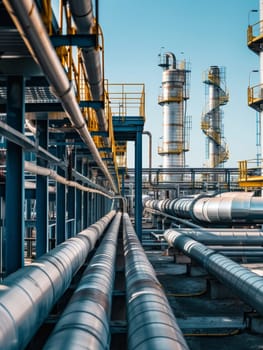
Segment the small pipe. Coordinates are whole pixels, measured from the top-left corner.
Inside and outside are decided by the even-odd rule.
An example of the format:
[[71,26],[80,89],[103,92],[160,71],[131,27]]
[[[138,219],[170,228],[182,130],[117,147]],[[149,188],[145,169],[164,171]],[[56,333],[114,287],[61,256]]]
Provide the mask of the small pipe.
[[111,211],[97,222],[81,232],[75,237],[67,240],[48,253],[36,260],[31,264],[21,269],[10,275],[4,280],[0,286],[0,349],[11,350],[21,350],[25,348],[30,340],[41,325],[45,320],[52,308],[69,286],[73,277],[86,260],[88,253],[94,249],[95,244],[115,215],[115,211]]
[[[170,58],[172,61],[171,67],[172,69],[176,69],[176,59],[175,55],[171,52],[166,52],[164,55],[166,56],[167,60]],[[168,61],[167,63],[168,66]]]
[[139,241],[131,223],[128,215],[126,212],[123,216],[123,234],[125,265],[126,289],[127,318],[128,320],[128,346],[129,350],[157,349],[171,349],[184,350],[189,349],[186,343],[163,290],[156,276],[153,268],[149,262]]
[[263,316],[263,282],[262,277],[239,265],[221,254],[216,253],[214,250],[208,248],[204,245],[190,238],[183,235],[176,230],[166,230],[163,236],[170,245],[176,247],[186,255],[192,258],[206,270],[214,276],[226,286],[234,293],[236,293],[239,297],[258,311]]
[[[26,161],[25,160],[24,166],[26,171],[31,172],[31,173],[44,176],[49,177],[55,180],[55,181],[70,187],[74,187],[82,191],[94,193],[97,193],[108,198],[112,199],[113,197],[111,193],[102,190],[96,189],[81,185],[81,184],[75,181],[71,181],[57,174],[54,170],[35,165],[36,164]],[[89,182],[90,185],[93,182]]]
[[121,217],[121,213],[118,213],[110,225],[100,245],[85,271],[73,295],[44,347],[44,350],[83,349],[87,348],[94,349],[109,349],[110,345],[110,328],[109,324],[111,312],[111,303],[115,273],[115,264],[118,234]]

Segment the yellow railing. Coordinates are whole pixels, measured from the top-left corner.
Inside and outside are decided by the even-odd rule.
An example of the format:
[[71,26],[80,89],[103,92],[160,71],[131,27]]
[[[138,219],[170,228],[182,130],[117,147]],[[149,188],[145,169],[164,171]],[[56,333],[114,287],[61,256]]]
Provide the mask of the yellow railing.
[[261,20],[252,25],[249,25],[247,31],[247,42],[249,46],[254,40],[259,40],[257,39],[263,38],[263,21]]
[[[260,167],[258,164],[259,160],[253,159],[249,160],[247,160],[239,161],[239,181],[241,186],[246,187],[262,187],[263,185],[263,181],[262,168],[261,164]],[[262,159],[259,161],[262,162]]]
[[126,116],[134,116],[143,118],[145,121],[145,88],[144,84],[134,83],[116,83],[112,84],[106,83],[105,88],[109,97],[110,105],[113,116],[119,116],[123,121]]
[[263,100],[263,84],[259,84],[251,87],[248,87],[248,95],[247,93],[248,99],[248,105],[250,105],[259,101]]

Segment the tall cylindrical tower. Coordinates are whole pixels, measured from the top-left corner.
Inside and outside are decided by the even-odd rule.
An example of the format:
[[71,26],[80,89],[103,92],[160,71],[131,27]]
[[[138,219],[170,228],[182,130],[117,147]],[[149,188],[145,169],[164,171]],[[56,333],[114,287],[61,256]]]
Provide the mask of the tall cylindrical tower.
[[225,90],[225,78],[224,69],[217,66],[212,66],[205,72],[203,81],[206,85],[206,107],[202,117],[201,127],[207,138],[207,151],[208,167],[214,168],[218,167],[228,159],[228,149],[223,137],[223,124],[222,122],[223,112],[220,107],[228,102],[228,94]]
[[163,157],[163,168],[168,170],[164,175],[163,180],[166,182],[171,182],[178,181],[178,176],[173,175],[168,171],[172,169],[185,166],[185,152],[187,151],[186,138],[187,133],[186,128],[185,105],[186,100],[189,98],[189,85],[188,83],[190,71],[186,69],[185,61],[178,63],[173,53],[167,52],[162,55],[159,66],[163,68],[162,81],[162,93],[159,97],[158,101],[163,110],[163,132],[162,147],[158,147],[158,154]]
[[[248,100],[248,105],[254,109],[259,113],[259,122],[260,126],[258,130],[257,141],[260,146],[261,144],[261,154],[257,154],[257,159],[259,162],[261,158],[262,160],[263,148],[262,136],[263,134],[263,0],[259,0],[259,20],[254,25],[249,24],[247,32],[247,43],[249,48],[255,53],[259,56],[259,66],[260,80],[259,84],[250,87],[250,81],[251,75],[249,74]],[[253,70],[249,73],[256,72],[258,70]],[[256,10],[252,10],[249,12],[257,12]],[[263,176],[263,169],[261,174]],[[262,163],[261,166],[262,169]]]
[[[262,99],[262,95],[263,77],[263,57],[262,40],[259,46],[260,46],[259,56],[260,62],[260,83],[261,97]],[[260,8],[259,6],[260,14],[260,20],[259,22],[260,26],[259,33],[259,37],[263,38],[262,37],[263,33],[263,0],[260,0]],[[261,138],[262,138],[263,132],[263,109],[261,104],[260,107],[260,112],[261,132],[260,131]],[[260,141],[261,145],[261,157],[262,159],[263,151],[263,144],[262,139]],[[263,163],[262,165],[261,163],[261,169],[262,167]],[[262,171],[262,176],[263,174],[263,169]]]

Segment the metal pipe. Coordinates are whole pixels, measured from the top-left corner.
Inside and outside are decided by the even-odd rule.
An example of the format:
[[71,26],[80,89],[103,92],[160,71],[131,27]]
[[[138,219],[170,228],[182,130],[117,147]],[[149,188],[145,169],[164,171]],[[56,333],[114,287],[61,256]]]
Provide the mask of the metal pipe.
[[89,252],[93,250],[95,244],[115,215],[115,211],[111,211],[97,222],[78,234],[76,237],[68,239],[51,251],[27,266],[8,276],[0,286],[0,348],[5,350],[24,349],[41,324],[42,324],[48,315],[51,309],[69,286],[74,275],[84,263]]
[[109,324],[111,312],[111,303],[113,287],[115,275],[115,264],[118,234],[121,217],[121,213],[118,213],[108,228],[106,233],[95,254],[84,272],[80,282],[47,342],[44,347],[44,350],[75,349],[85,348],[96,349],[109,349],[110,335],[110,329]]
[[207,229],[203,228],[199,229],[190,229],[185,228],[181,229],[176,229],[176,231],[183,235],[193,239],[206,245],[232,245],[236,246],[245,245],[263,245],[263,231],[254,229],[249,230],[243,229]]
[[39,63],[51,86],[53,92],[61,102],[66,113],[72,124],[83,140],[88,147],[95,161],[108,180],[114,192],[119,193],[110,173],[103,161],[88,129],[76,99],[73,87],[69,81],[67,76],[61,64],[54,48],[51,43],[35,3],[33,0],[23,0],[19,1],[13,0],[3,0],[4,4],[32,55],[35,60]]
[[162,206],[163,202],[146,198],[143,203],[144,207],[149,208],[156,209],[168,214],[181,217],[186,219],[190,219],[199,222],[214,224],[222,223],[227,224],[240,223],[238,224],[252,223],[263,223],[263,218],[262,214],[263,208],[263,197],[253,197],[254,193],[252,192],[226,192],[213,196],[204,194],[193,197],[178,198],[173,200],[166,200],[165,205]]
[[52,178],[53,179],[57,182],[65,185],[70,187],[74,187],[82,191],[94,193],[97,193],[112,199],[113,197],[111,193],[107,192],[102,189],[102,190],[91,188],[84,186],[79,183],[78,182],[69,180],[57,174],[54,170],[47,168],[35,165],[36,164],[26,161],[24,166],[26,171],[30,172],[34,174],[40,175]]
[[[95,48],[82,48],[81,52],[84,60],[87,77],[91,90],[92,96],[94,100],[103,100],[103,93],[104,89],[103,84],[102,70],[100,60],[99,48],[97,47]],[[94,28],[96,21],[93,15],[93,11],[92,4],[91,0],[70,0],[69,3],[72,15],[77,28],[78,34],[90,34]],[[108,128],[107,122],[104,110],[101,108],[96,110],[99,125],[101,130],[106,131]]]
[[190,238],[183,235],[176,230],[167,230],[164,234],[165,239],[169,244],[178,248],[185,254],[193,259],[225,285],[230,288],[232,292],[237,294],[240,298],[257,310],[263,316],[263,281],[262,277],[239,265],[223,255],[217,253],[213,250],[208,248],[204,245]]
[[152,267],[147,258],[130,221],[128,214],[126,212],[123,216],[123,235],[125,263],[126,289],[126,297],[128,328],[128,346],[129,350],[158,349],[189,349],[178,326],[172,310]]

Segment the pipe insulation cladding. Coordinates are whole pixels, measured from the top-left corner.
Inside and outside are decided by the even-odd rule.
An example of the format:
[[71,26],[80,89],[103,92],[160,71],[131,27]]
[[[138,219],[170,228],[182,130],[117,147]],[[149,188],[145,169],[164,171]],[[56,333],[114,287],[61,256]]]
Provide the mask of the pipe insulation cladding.
[[97,241],[105,230],[115,215],[116,211],[111,211],[95,223],[79,233],[76,237],[70,238],[58,246],[29,265],[8,276],[0,286],[0,349],[9,350],[21,350],[25,348],[35,333],[46,318],[54,305],[63,294],[69,286],[73,277],[86,260],[88,253],[92,251]]
[[172,199],[158,200],[144,198],[143,205],[147,208],[158,210],[165,213],[183,218],[192,220],[198,223],[221,224],[225,224],[240,223],[238,224],[249,223],[254,224],[259,223],[263,223],[263,197],[254,197],[254,192],[225,192],[214,196],[205,194],[189,197]]
[[125,263],[126,291],[127,318],[128,320],[128,346],[129,350],[163,349],[170,349],[185,350],[189,348],[186,343],[163,290],[156,276],[153,268],[147,258],[134,230],[127,213],[123,214],[123,235]]
[[115,278],[115,265],[117,242],[121,217],[121,213],[118,213],[110,225],[105,234],[103,239],[86,269],[83,274],[80,282],[67,306],[44,347],[44,350],[85,349],[109,349],[110,345],[110,328],[109,324],[111,312],[111,304],[114,280]]
[[236,263],[202,244],[190,238],[183,235],[176,230],[168,230],[164,232],[164,237],[169,244],[181,250],[184,254],[192,258],[206,270],[218,279],[222,283],[229,288],[235,293],[244,301],[257,310],[263,316],[263,281],[262,277]]

